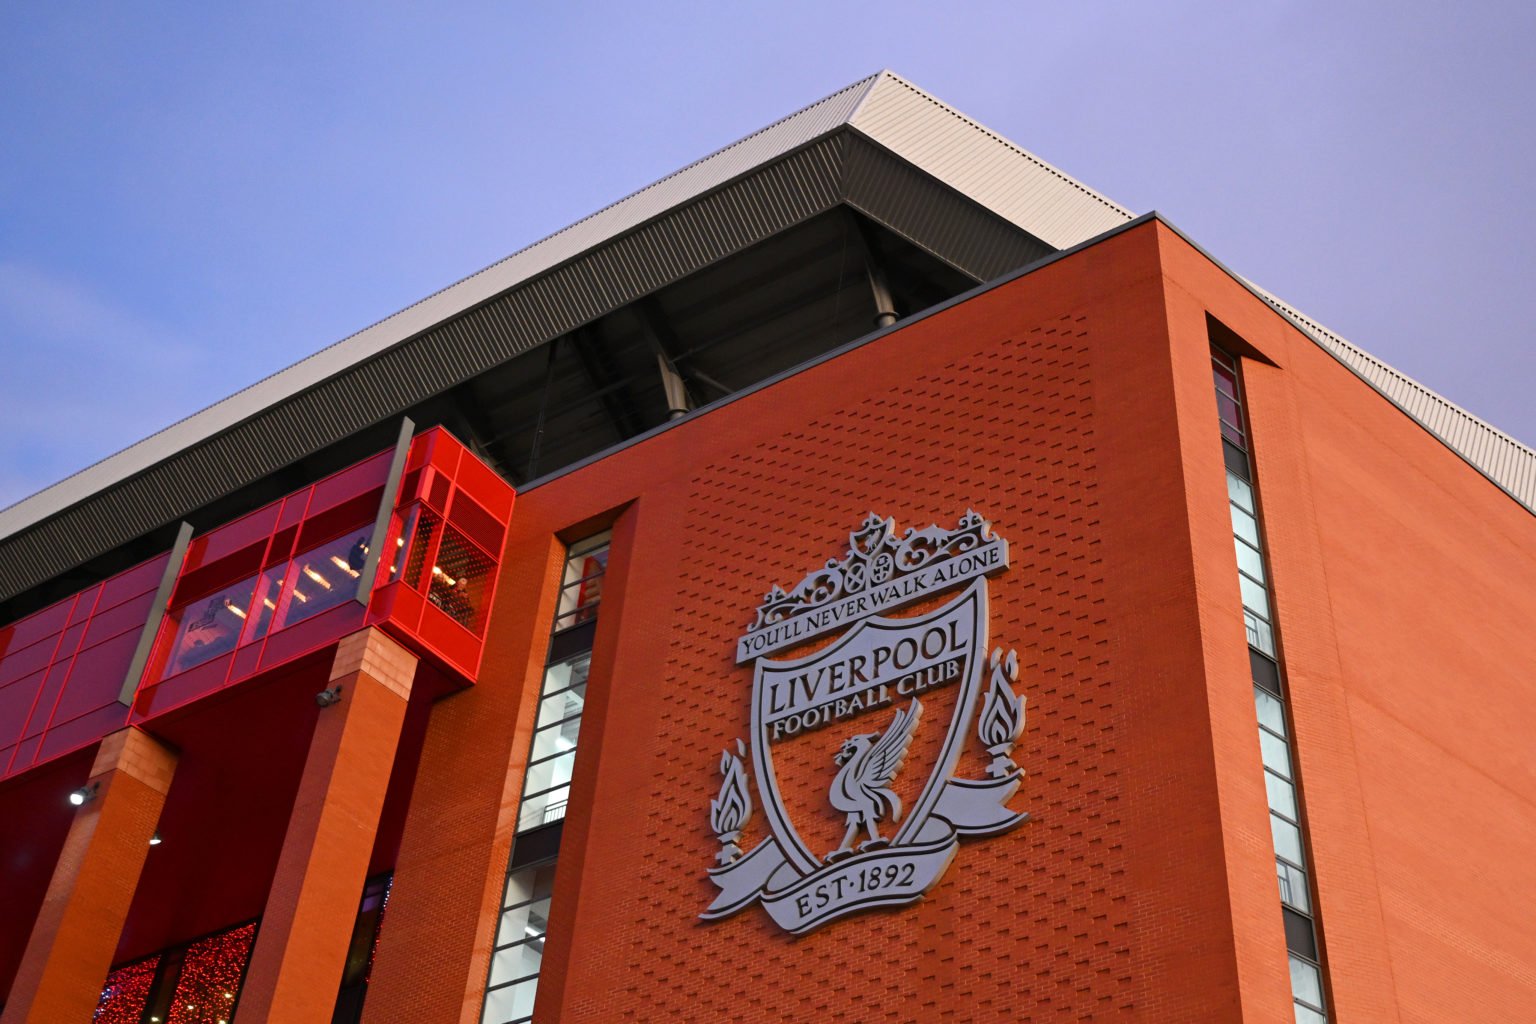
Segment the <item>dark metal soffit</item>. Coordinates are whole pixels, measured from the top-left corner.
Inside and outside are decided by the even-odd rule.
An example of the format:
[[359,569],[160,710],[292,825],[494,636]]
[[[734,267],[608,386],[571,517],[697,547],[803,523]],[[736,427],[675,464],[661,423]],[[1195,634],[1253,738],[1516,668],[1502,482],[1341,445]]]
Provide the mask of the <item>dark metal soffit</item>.
[[129,542],[174,523],[239,488],[392,417],[497,365],[843,203],[847,204],[978,281],[989,280],[1054,251],[1050,246],[874,143],[845,125],[541,274],[256,413],[206,441],[176,452],[119,484],[107,487],[0,542],[0,602]]

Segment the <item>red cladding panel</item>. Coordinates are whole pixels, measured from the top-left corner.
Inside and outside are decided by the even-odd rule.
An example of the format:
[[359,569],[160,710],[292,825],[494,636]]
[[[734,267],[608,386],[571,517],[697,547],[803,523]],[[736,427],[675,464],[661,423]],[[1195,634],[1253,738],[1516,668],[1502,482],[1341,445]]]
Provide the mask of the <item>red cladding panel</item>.
[[383,485],[387,476],[391,453],[384,452],[329,477],[314,486],[306,516],[313,517]]
[[280,512],[279,503],[274,503],[201,536],[192,543],[182,570],[184,576],[190,571],[217,562],[253,545],[264,546],[268,537],[273,531]]
[[15,651],[36,643],[61,631],[67,623],[77,598],[71,597],[33,614],[6,628],[10,635],[6,650]]
[[44,671],[51,662],[58,645],[59,634],[55,633],[46,640],[14,651],[0,662],[0,686],[6,685],[14,681],[37,672]]
[[[456,542],[439,574],[425,564],[413,591],[389,582],[391,558],[382,559],[379,595],[366,612],[353,598],[391,458],[386,451],[193,540],[135,704],[133,720],[138,722],[324,648],[369,622],[385,626],[404,643],[433,656],[467,683],[478,669],[485,612],[492,597],[499,555],[513,498],[513,490],[439,427],[414,439],[407,465],[413,468],[397,501],[397,510],[418,499],[421,488],[439,510],[452,506]],[[0,777],[94,740],[125,721],[118,698],[169,555],[162,555],[0,630],[0,743],[9,753],[0,763]]]

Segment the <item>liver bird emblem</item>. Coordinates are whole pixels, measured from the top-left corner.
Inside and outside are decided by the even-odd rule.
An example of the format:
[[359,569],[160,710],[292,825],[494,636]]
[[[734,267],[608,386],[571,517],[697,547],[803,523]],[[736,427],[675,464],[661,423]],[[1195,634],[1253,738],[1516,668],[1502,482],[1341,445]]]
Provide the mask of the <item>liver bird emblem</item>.
[[847,830],[840,846],[825,857],[828,862],[852,855],[853,842],[861,827],[867,831],[869,838],[860,844],[859,850],[873,849],[889,844],[878,832],[878,821],[888,815],[892,822],[899,821],[902,813],[901,799],[888,787],[904,762],[922,712],[922,703],[914,697],[909,708],[898,710],[883,734],[874,733],[857,735],[847,739],[833,759],[841,768],[830,789],[829,797],[832,807],[847,814]]

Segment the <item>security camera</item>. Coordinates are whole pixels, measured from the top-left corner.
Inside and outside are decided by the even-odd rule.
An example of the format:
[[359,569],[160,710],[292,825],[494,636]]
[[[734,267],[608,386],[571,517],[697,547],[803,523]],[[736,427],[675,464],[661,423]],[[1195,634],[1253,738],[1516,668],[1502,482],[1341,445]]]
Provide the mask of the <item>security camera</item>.
[[318,706],[323,708],[331,706],[338,703],[341,699],[342,685],[338,685],[319,691],[315,696],[315,700]]

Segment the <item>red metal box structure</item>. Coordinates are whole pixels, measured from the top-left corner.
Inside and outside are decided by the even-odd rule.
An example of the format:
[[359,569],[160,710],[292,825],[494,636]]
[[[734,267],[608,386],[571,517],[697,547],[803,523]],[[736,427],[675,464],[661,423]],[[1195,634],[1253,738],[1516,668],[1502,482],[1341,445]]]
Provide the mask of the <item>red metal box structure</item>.
[[[466,685],[478,672],[486,617],[514,495],[511,488],[446,431],[436,427],[411,438],[389,514],[375,576],[358,597],[380,504],[387,492],[394,454],[386,450],[191,540],[179,567],[166,609],[154,608],[154,597],[173,555],[165,553],[0,630],[0,776],[8,776],[91,743],[128,722],[145,725],[161,714],[322,649],[365,625],[381,626],[414,651],[431,658]],[[126,679],[146,628],[156,633],[140,679]],[[134,695],[131,710],[120,701],[124,694]]]

